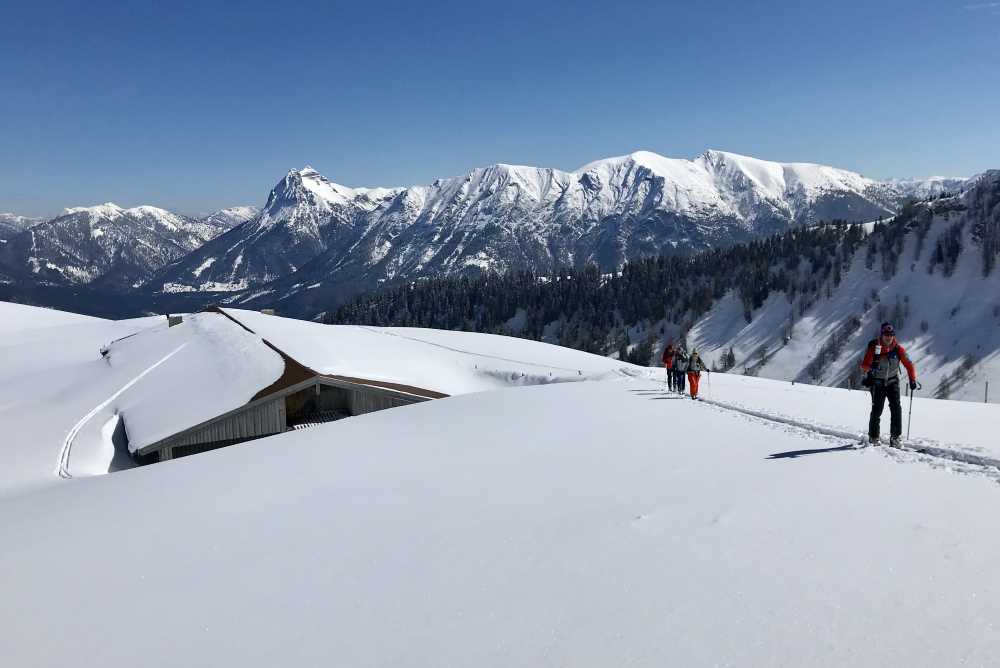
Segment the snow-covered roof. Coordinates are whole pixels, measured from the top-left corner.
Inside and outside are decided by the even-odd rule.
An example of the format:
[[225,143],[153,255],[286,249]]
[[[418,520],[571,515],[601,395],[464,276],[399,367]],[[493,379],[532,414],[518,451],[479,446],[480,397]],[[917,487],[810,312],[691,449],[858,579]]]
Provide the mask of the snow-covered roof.
[[326,325],[262,314],[257,311],[222,309],[297,361],[321,374],[340,375],[410,385],[450,395],[494,389],[514,385],[527,385],[606,378],[623,378],[635,373],[636,367],[607,358],[567,348],[518,338],[466,332],[410,328],[386,328],[340,325]]
[[[64,325],[101,321],[101,319],[58,310],[0,301],[0,334],[7,334],[14,335],[36,329]],[[8,339],[2,343],[10,345],[12,340]]]

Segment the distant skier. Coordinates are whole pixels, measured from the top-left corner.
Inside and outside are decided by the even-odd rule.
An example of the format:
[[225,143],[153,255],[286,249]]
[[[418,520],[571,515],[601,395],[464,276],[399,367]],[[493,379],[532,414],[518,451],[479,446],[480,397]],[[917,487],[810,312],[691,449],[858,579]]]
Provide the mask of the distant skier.
[[665,374],[667,378],[668,390],[673,391],[675,387],[675,379],[673,369],[673,365],[675,352],[675,348],[672,342],[667,344],[663,351],[662,362],[666,370]]
[[674,380],[674,390],[682,395],[685,390],[685,375],[688,361],[688,357],[683,347],[678,345],[675,350],[672,368],[672,373]]
[[690,389],[690,395],[693,400],[697,398],[699,388],[700,376],[702,372],[708,372],[707,368],[703,362],[697,350],[692,350],[691,354],[686,366],[687,378]]
[[881,326],[879,336],[869,342],[860,368],[865,375],[861,385],[869,388],[872,396],[872,405],[869,423],[869,443],[879,444],[880,422],[886,400],[888,399],[891,417],[890,436],[890,445],[898,447],[902,431],[902,413],[899,382],[900,364],[906,369],[911,391],[917,388],[916,371],[905,350],[896,340],[894,327],[890,322],[884,322]]

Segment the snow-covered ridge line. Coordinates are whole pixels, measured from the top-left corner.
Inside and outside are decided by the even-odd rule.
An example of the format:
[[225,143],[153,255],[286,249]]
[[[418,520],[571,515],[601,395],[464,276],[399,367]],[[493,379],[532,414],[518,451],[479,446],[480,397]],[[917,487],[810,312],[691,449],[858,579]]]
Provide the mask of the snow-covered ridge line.
[[[850,171],[811,163],[778,163],[712,149],[693,159],[671,159],[645,150],[591,162],[574,171],[500,163],[471,170],[465,174],[405,188],[352,188],[333,182],[311,167],[291,170],[271,191],[259,216],[162,270],[150,283],[157,289],[186,285],[197,291],[218,285],[245,285],[252,290],[271,282],[286,311],[310,318],[316,311],[335,307],[355,294],[398,280],[525,269],[542,272],[558,267],[595,263],[610,272],[629,259],[661,254],[687,253],[756,238],[788,227],[838,219],[869,220],[891,216],[902,201],[923,190],[937,192],[945,186],[880,182]],[[211,258],[216,258],[208,271],[197,271]],[[234,302],[246,305],[249,295]]]

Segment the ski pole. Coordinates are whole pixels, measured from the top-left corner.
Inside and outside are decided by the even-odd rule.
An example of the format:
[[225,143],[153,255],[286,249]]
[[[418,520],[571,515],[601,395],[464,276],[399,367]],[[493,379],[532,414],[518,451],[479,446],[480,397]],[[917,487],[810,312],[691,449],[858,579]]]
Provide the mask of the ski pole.
[[[908,388],[909,396],[909,407],[907,425],[907,437],[906,435],[907,442],[910,438],[910,426],[912,417],[913,399],[913,388]],[[917,382],[917,387],[918,389],[922,386]]]

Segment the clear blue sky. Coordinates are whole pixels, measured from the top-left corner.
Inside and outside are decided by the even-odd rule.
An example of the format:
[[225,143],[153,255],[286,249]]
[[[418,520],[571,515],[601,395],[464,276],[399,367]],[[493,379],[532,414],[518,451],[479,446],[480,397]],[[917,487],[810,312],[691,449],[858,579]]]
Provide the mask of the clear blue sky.
[[7,0],[0,22],[0,210],[39,215],[110,200],[123,205],[153,204],[191,213],[238,204],[259,204],[286,170],[309,163],[335,181],[349,185],[404,185],[427,182],[497,161],[573,169],[594,159],[645,149],[676,157],[693,157],[710,147],[776,160],[822,162],[879,177],[938,174],[965,175],[1000,165],[1000,1],[880,2],[598,2],[535,1],[362,3],[38,2]]

